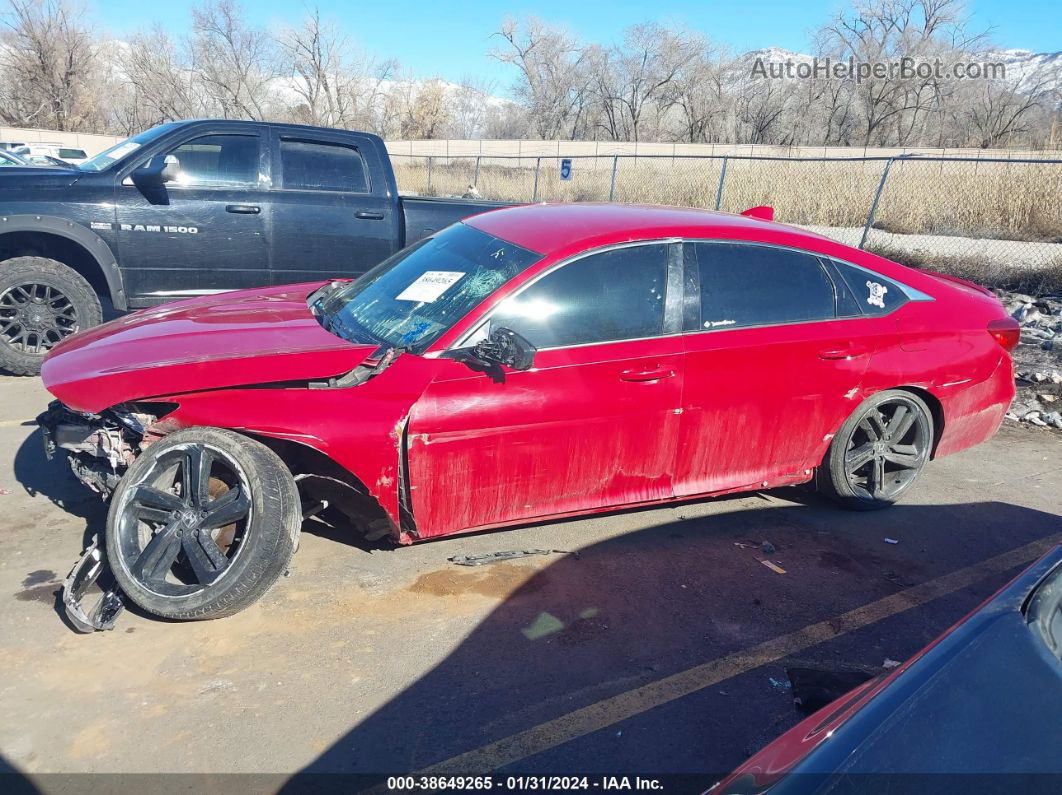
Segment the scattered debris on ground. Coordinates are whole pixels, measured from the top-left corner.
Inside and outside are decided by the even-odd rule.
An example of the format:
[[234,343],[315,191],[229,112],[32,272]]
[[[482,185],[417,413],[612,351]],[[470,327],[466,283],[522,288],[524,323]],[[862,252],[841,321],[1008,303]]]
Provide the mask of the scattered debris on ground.
[[885,537],[884,540],[885,543],[891,545],[895,545],[899,544],[899,540],[889,537]]
[[771,561],[764,559],[759,559],[759,562],[774,572],[778,574],[787,574],[786,570],[779,565]]
[[1035,426],[1062,429],[1062,295],[1051,294],[1036,297],[1025,294],[996,290],[1006,309],[1022,327],[1019,347],[1013,352],[1017,393],[1007,417],[1010,421],[1019,421]]
[[883,663],[882,667],[887,670],[889,670],[898,667],[902,664],[901,661],[894,660],[890,658],[886,658]]
[[[118,617],[124,609],[124,597],[108,568],[102,552],[98,545],[98,538],[94,538],[63,582],[61,593],[66,616],[70,624],[77,632],[84,633],[112,630]],[[99,594],[99,599],[91,609],[86,609],[83,604],[89,600],[94,591]]]
[[579,553],[566,550],[554,549],[550,550],[540,549],[527,549],[525,550],[507,550],[471,556],[459,555],[448,558],[448,562],[463,566],[478,566],[503,561],[532,556],[558,554],[572,555],[578,560]]

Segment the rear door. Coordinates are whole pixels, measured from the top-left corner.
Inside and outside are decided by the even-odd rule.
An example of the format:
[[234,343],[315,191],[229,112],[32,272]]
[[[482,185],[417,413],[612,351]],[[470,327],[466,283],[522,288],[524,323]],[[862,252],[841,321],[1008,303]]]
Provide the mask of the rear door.
[[126,177],[115,187],[118,252],[129,296],[136,304],[155,303],[182,297],[270,284],[270,274],[266,235],[268,171],[267,151],[256,126],[234,127],[228,122],[223,133],[204,130],[162,153],[175,155],[180,162],[180,178],[147,196]]
[[279,284],[361,274],[399,249],[399,225],[395,213],[396,203],[380,170],[379,155],[368,139],[356,135],[312,130],[280,130],[273,133],[274,161],[278,166],[274,179],[272,226],[274,282]]
[[753,486],[774,485],[807,479],[810,469],[819,463],[831,437],[860,401],[859,387],[870,362],[873,343],[864,337],[866,330],[860,309],[843,281],[833,279],[825,263],[813,254],[776,246],[726,242],[685,243],[686,289],[696,299],[688,303],[684,340],[686,353],[681,437],[675,481],[676,495],[685,496]]
[[[677,256],[669,263],[668,244],[646,244],[593,253],[552,270],[501,304],[478,333],[502,326],[518,332],[539,348],[531,371],[505,371],[499,379],[455,360],[441,359],[439,374],[415,406],[409,422],[408,453],[413,514],[422,537],[546,516],[662,499],[671,496],[682,377],[682,339],[677,333],[680,313]],[[668,304],[669,264],[675,276]]]

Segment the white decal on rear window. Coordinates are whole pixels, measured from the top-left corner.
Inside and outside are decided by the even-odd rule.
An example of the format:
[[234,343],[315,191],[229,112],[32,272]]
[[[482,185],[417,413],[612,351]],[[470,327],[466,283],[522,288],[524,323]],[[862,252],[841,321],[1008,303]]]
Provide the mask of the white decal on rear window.
[[867,280],[866,284],[869,289],[869,294],[867,299],[867,303],[881,308],[885,308],[884,300],[884,296],[888,288],[879,283]]
[[438,299],[445,291],[466,274],[462,272],[439,271],[427,271],[396,296],[396,300],[431,303]]

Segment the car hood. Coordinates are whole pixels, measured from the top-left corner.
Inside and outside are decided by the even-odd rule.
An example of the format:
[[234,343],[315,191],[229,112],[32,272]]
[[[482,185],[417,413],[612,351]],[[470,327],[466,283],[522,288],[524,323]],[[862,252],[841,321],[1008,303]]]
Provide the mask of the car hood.
[[240,291],[172,303],[137,312],[75,335],[54,348],[46,358],[41,372],[45,387],[70,408],[93,413],[125,401],[237,386],[328,378],[349,371],[374,350],[373,346],[349,343],[323,329],[307,307],[306,299],[321,283]]
[[80,179],[82,173],[76,169],[71,168],[35,166],[5,166],[0,171],[0,190],[28,188],[63,188],[71,186]]

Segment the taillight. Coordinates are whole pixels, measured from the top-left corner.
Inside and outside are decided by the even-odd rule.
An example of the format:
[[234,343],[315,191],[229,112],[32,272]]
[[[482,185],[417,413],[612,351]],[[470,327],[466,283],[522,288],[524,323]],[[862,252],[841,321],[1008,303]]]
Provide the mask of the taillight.
[[1000,345],[1009,352],[1014,350],[1018,346],[1020,337],[1020,325],[1015,319],[1008,317],[990,321],[987,327],[988,332],[996,341]]

